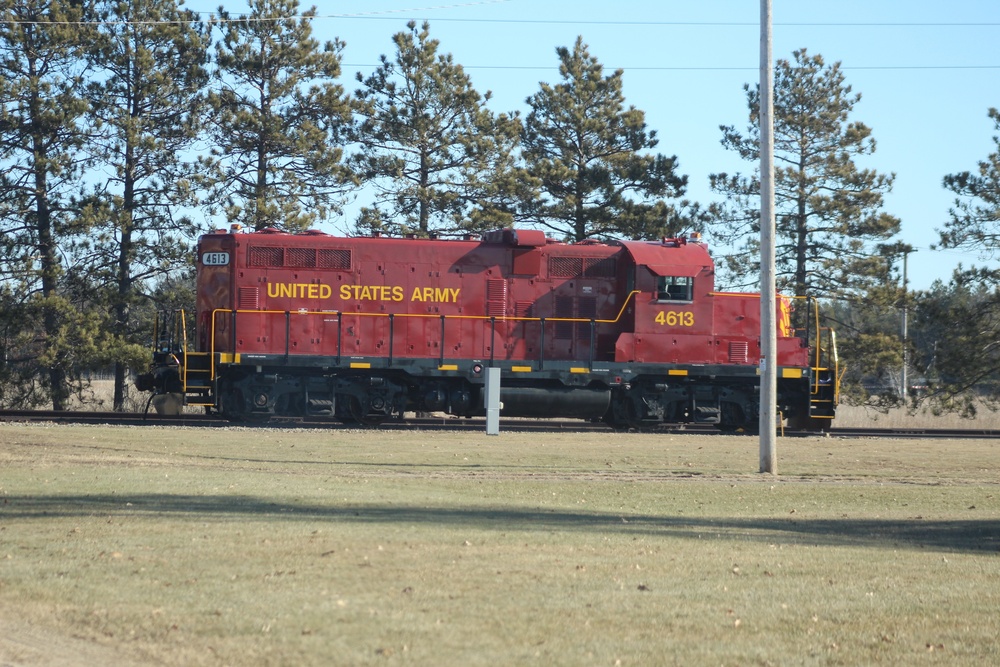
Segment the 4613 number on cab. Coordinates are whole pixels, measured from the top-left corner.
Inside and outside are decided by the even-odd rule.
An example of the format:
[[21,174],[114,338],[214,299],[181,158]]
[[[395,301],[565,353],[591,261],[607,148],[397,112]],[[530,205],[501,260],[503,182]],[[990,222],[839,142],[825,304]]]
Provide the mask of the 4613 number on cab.
[[690,327],[694,326],[694,316],[693,312],[687,311],[661,311],[656,314],[654,321],[659,325],[674,326]]

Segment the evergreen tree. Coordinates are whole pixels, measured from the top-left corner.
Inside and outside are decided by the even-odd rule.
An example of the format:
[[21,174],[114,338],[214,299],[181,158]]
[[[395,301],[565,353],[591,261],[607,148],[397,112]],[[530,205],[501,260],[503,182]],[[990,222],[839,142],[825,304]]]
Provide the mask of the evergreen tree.
[[[948,284],[936,283],[928,292],[918,295],[913,328],[918,345],[915,363],[929,381],[931,402],[940,411],[957,411],[966,416],[974,416],[980,400],[985,398],[995,408],[1000,401],[1000,288],[1000,271],[989,267],[959,267]],[[994,256],[1000,249],[1000,111],[992,107],[988,113],[998,134],[991,137],[996,149],[978,164],[978,169],[944,176],[943,185],[957,196],[940,233],[941,245],[946,248],[962,248]]]
[[[956,200],[949,212],[950,219],[940,231],[941,246],[947,248],[962,248],[995,255],[1000,249],[1000,111],[992,107],[988,113],[998,134],[991,137],[996,149],[980,162],[976,174],[968,171],[945,176],[943,181],[944,187],[956,194]],[[1000,283],[1000,271],[981,269],[982,276],[994,284]]]
[[191,238],[196,230],[191,220],[178,214],[178,206],[191,204],[190,167],[181,157],[197,137],[199,104],[208,76],[206,69],[208,34],[193,12],[180,10],[176,0],[134,0],[128,3],[106,0],[103,4],[101,36],[91,54],[97,73],[88,91],[100,130],[90,145],[109,177],[93,193],[88,211],[92,232],[81,250],[89,251],[90,283],[102,283],[112,315],[110,331],[116,344],[113,406],[118,411],[124,407],[127,368],[145,355],[135,336],[136,321],[131,311],[143,297],[143,285],[187,264]]
[[13,274],[5,278],[4,299],[17,319],[5,321],[5,364],[17,359],[21,367],[6,377],[18,379],[12,392],[22,404],[50,400],[54,410],[66,409],[77,371],[89,362],[93,348],[79,343],[92,329],[85,317],[59,292],[64,270],[61,258],[78,222],[71,195],[79,184],[83,166],[81,119],[87,111],[87,103],[80,95],[83,70],[83,45],[93,41],[93,33],[84,20],[84,3],[72,0],[8,0],[0,6],[0,165],[0,229],[3,233],[3,259]]
[[825,321],[830,322],[837,332],[838,352],[841,358],[862,361],[846,363],[841,367],[841,402],[885,408],[898,406],[901,395],[901,371],[903,363],[903,343],[900,336],[902,310],[890,304],[900,293],[895,284],[888,284],[875,290],[882,293],[864,299],[833,301],[824,304],[822,311]]
[[511,224],[515,219],[516,201],[533,196],[532,179],[516,166],[515,152],[521,128],[517,114],[494,116],[484,105],[492,94],[479,95],[461,66],[453,62],[451,54],[438,54],[439,41],[429,38],[429,24],[410,21],[406,30],[394,35],[395,59],[382,55],[378,69],[366,79],[359,73],[356,79],[365,86],[356,92],[361,120],[357,135],[362,151],[357,158],[358,172],[375,188],[375,205],[362,211],[357,224],[360,231],[383,231],[391,234],[472,231]]
[[[804,50],[794,51],[794,61],[778,60],[774,78],[774,126],[776,242],[776,280],[779,290],[816,297],[865,294],[870,288],[887,283],[888,264],[879,256],[878,245],[899,232],[900,220],[881,211],[884,195],[890,191],[895,176],[858,168],[855,159],[875,152],[875,142],[867,125],[848,120],[861,96],[845,85],[839,62],[827,66],[820,55],[811,56]],[[724,259],[732,281],[739,286],[757,285],[759,276],[760,192],[759,171],[750,176],[724,173],[710,175],[711,189],[728,197],[728,203],[713,210],[718,220],[712,229],[723,243],[735,252]],[[751,119],[744,135],[731,126],[722,126],[722,144],[748,161],[759,163],[759,87],[744,85]]]
[[523,151],[528,171],[541,179],[542,198],[525,204],[541,225],[568,239],[577,241],[592,237],[658,238],[700,228],[697,217],[684,215],[662,199],[682,196],[688,179],[676,173],[677,158],[645,153],[658,145],[655,131],[647,131],[644,112],[624,105],[622,69],[604,77],[603,66],[590,53],[580,37],[572,49],[558,47],[562,83],[552,85],[542,82],[539,91],[526,100],[531,109],[525,121]]
[[994,410],[1000,403],[1000,345],[997,340],[1000,329],[1000,292],[988,274],[958,270],[947,284],[937,281],[928,291],[915,294],[909,331],[914,344],[913,366],[927,378],[929,389],[928,400],[937,412],[956,412],[966,417],[974,417],[983,401]]
[[304,229],[339,209],[347,187],[356,181],[342,160],[345,135],[350,126],[352,106],[342,87],[332,81],[340,76],[342,41],[328,41],[321,47],[311,35],[315,7],[298,16],[299,0],[249,0],[250,15],[236,19],[220,8],[219,19],[224,34],[216,49],[216,88],[209,94],[212,155],[204,160],[213,214],[219,206],[229,221],[256,230],[273,227],[295,231]]

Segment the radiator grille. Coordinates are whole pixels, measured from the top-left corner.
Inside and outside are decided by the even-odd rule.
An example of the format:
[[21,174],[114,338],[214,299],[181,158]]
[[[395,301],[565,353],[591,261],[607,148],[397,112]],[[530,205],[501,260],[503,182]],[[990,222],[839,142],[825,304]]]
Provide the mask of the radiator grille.
[[284,256],[283,248],[266,246],[251,246],[249,249],[248,265],[252,267],[279,267],[283,266]]
[[289,267],[297,267],[314,268],[316,265],[316,250],[313,248],[302,248],[295,247],[287,249],[285,256],[285,264]]
[[294,247],[286,248],[266,246],[251,246],[249,249],[248,266],[278,268],[282,267],[297,268],[315,268],[339,270],[347,271],[351,269],[352,259],[352,253],[350,249],[323,249]]
[[614,278],[617,273],[617,263],[614,257],[601,258],[593,257],[577,257],[551,256],[549,260],[549,273],[550,277],[574,278],[578,277],[593,278]]
[[568,257],[554,256],[549,258],[549,275],[553,277],[563,277],[570,278],[582,275],[583,271],[583,260],[579,257]]
[[320,249],[318,252],[318,260],[317,264],[319,268],[333,269],[338,270],[350,270],[352,261],[351,249]]
[[613,256],[606,258],[585,258],[585,263],[584,276],[590,278],[612,278],[616,276],[617,272],[616,260]]

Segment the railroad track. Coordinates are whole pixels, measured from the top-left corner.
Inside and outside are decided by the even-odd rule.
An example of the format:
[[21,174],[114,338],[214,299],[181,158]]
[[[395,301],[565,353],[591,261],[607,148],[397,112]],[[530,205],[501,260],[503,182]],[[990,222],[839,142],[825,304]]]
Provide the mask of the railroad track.
[[[346,430],[350,429],[369,428],[332,419],[313,418],[309,419],[277,418],[265,423],[243,422],[231,422],[215,415],[201,414],[187,414],[175,416],[164,416],[153,414],[108,412],[4,410],[0,412],[0,422],[19,423],[90,424],[128,426],[177,426],[211,428],[227,427],[266,428],[298,428]],[[824,433],[788,429],[784,429],[778,434],[787,437],[805,437],[821,435],[836,438],[965,439],[969,438],[992,439],[1000,438],[1000,430],[988,429],[968,429],[834,428]],[[605,423],[570,419],[556,420],[512,419],[501,420],[501,430],[511,432],[611,432]],[[418,429],[485,432],[485,418],[422,417],[398,421],[387,421],[375,428],[384,430]],[[648,431],[656,433],[721,435],[717,428],[707,424],[664,424]],[[757,437],[751,433],[736,433],[734,437]]]
[[[201,414],[187,414],[175,416],[163,416],[155,414],[104,412],[66,411],[0,411],[0,422],[82,424],[138,426],[240,427],[251,428],[299,428],[343,430],[360,429],[402,430],[415,428],[429,430],[434,429],[458,431],[484,432],[486,428],[485,418],[426,417],[386,421],[375,427],[346,423],[334,418],[287,418],[277,417],[265,422],[233,422],[215,415]],[[604,423],[570,419],[554,420],[543,420],[513,418],[502,421],[501,428],[506,431],[551,432],[582,432],[599,431],[610,432],[610,428]],[[706,426],[677,425],[676,430],[694,432],[717,433],[716,429]]]
[[232,424],[215,416],[203,414],[189,414],[174,416],[145,415],[141,413],[125,412],[56,411],[10,410],[1,410],[0,415],[0,422],[25,422],[79,424],[136,425],[209,426],[231,426]]

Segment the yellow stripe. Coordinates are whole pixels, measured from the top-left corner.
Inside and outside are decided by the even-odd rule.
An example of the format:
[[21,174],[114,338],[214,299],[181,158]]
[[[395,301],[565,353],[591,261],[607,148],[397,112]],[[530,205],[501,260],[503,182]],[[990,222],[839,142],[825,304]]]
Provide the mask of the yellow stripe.
[[534,369],[530,366],[514,366],[510,369],[514,372],[530,372]]
[[440,365],[437,370],[444,371],[458,371],[458,365],[446,364],[448,365]]
[[675,376],[688,376],[688,370],[679,370],[673,369],[668,371],[668,375]]
[[571,367],[570,370],[571,373],[589,373],[589,369],[584,367]]
[[782,368],[782,378],[801,378],[803,374],[801,368]]
[[367,369],[371,367],[371,364],[366,362],[350,362],[350,368],[355,369]]

